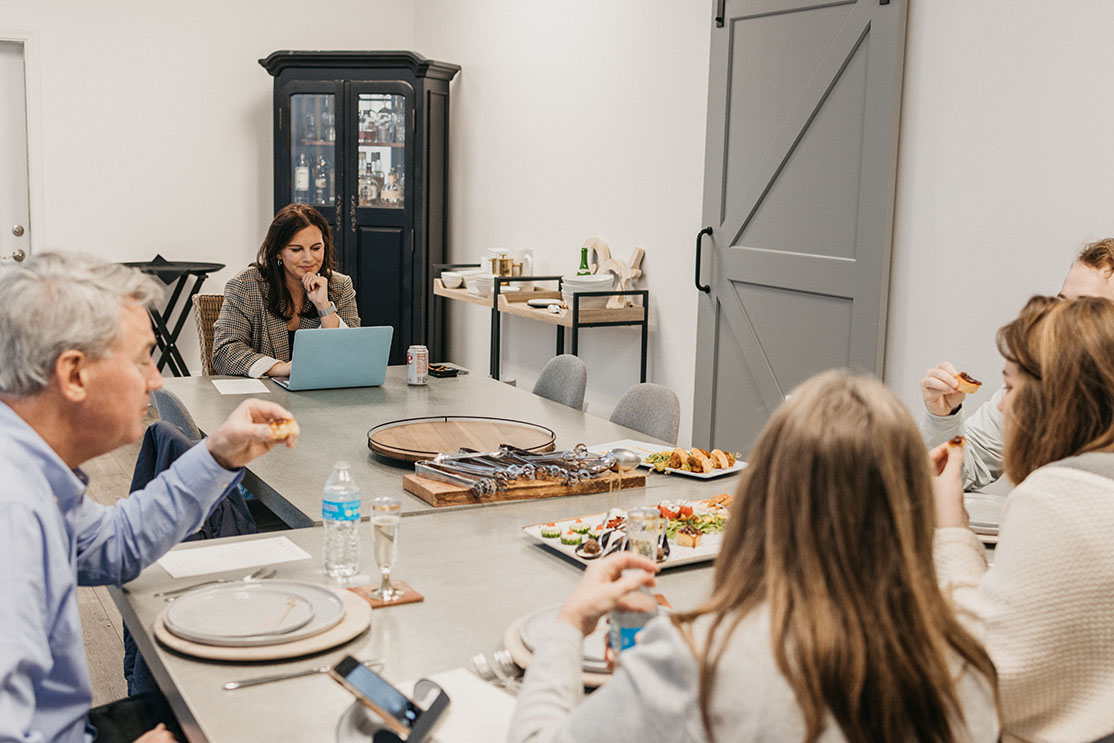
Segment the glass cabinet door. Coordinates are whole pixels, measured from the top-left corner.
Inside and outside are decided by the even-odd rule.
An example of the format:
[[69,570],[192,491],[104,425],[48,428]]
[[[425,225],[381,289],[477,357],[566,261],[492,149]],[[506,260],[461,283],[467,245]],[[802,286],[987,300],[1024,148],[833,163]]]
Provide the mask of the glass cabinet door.
[[407,183],[405,156],[409,126],[407,119],[408,109],[404,95],[372,93],[361,93],[357,95],[356,125],[357,179],[358,205],[383,208],[402,209],[405,205]]
[[291,125],[291,202],[331,207],[335,205],[337,184],[336,171],[336,102],[334,94],[303,93],[290,95]]

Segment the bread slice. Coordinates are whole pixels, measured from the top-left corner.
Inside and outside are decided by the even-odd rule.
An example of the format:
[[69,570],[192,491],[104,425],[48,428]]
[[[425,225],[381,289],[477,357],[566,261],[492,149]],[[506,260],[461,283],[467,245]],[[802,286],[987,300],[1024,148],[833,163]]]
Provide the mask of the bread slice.
[[982,383],[965,372],[959,372],[956,376],[957,384],[958,382],[957,391],[966,394],[972,394],[978,391]]
[[282,419],[269,422],[271,439],[281,441],[286,439],[293,435],[300,433],[300,429],[297,423],[294,419]]

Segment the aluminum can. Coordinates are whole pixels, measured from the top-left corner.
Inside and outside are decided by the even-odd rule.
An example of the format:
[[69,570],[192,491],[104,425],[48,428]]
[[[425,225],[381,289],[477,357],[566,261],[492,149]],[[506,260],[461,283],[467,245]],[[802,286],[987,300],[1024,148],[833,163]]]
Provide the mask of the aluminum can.
[[427,347],[420,345],[412,345],[407,349],[408,385],[426,385],[428,382],[428,376],[429,356]]

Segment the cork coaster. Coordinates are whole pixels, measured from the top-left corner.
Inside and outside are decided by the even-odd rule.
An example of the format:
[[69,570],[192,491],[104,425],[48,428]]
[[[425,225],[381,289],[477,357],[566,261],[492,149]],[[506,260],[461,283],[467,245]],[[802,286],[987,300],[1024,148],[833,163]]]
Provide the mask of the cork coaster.
[[424,601],[424,596],[403,581],[392,581],[392,586],[404,592],[397,600],[386,602],[373,598],[370,594],[378,589],[379,585],[365,585],[346,589],[364,599],[374,609],[383,608],[403,604],[420,602]]

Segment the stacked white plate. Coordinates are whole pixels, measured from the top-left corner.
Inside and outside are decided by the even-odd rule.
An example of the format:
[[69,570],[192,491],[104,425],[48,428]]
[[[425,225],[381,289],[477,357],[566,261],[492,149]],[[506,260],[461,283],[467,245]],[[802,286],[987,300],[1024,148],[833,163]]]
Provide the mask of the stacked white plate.
[[[492,292],[496,276],[493,273],[481,272],[465,274],[464,279],[468,294],[469,293],[483,297],[489,296]],[[521,288],[515,284],[505,284],[500,287],[500,292],[504,294],[518,292]]]
[[[614,277],[611,273],[577,276],[563,276],[562,281],[562,297],[571,310],[573,304],[573,294],[584,292],[605,291],[612,290]],[[610,297],[587,297],[581,299],[579,305],[582,309],[595,308],[603,308]]]
[[235,647],[251,647],[277,644],[299,640],[324,632],[339,623],[344,618],[345,608],[340,597],[326,587],[298,581],[268,580],[255,583],[228,584],[188,593],[174,601],[163,614],[163,622],[168,631],[188,641],[208,645]]

